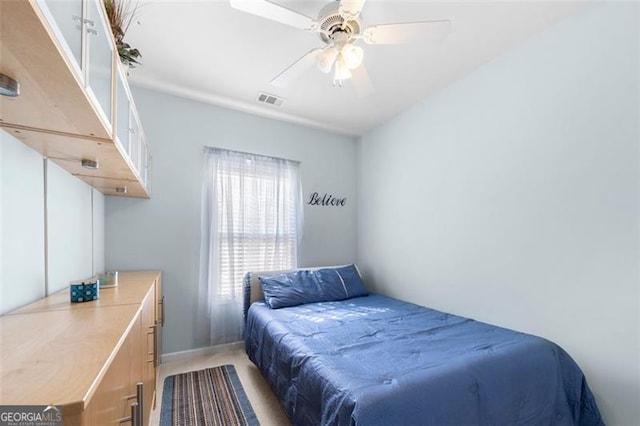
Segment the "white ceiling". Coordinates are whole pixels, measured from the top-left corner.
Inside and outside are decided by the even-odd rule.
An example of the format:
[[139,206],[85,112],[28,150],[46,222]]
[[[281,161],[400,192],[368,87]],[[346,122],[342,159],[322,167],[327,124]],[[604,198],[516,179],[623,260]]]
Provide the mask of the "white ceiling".
[[[311,49],[324,46],[318,35],[235,10],[224,0],[179,1],[157,0],[139,0],[137,23],[131,26],[124,40],[142,51],[141,66],[130,72],[131,84],[147,87],[236,109],[322,128],[349,135],[360,135],[393,117],[420,100],[460,78],[558,20],[574,12],[581,4],[575,1],[569,2],[490,2],[484,1],[454,2],[371,0],[366,3],[361,18],[365,27],[375,24],[447,19],[452,21],[452,32],[443,43],[434,44],[422,39],[408,45],[378,46],[361,44],[365,52],[364,61],[376,90],[365,98],[360,98],[348,83],[343,88],[332,87],[332,76],[312,68],[297,81],[284,89],[273,87],[270,80]],[[314,18],[327,1],[290,1],[274,0],[274,2]],[[255,100],[260,90],[288,99],[281,107],[259,104]]]

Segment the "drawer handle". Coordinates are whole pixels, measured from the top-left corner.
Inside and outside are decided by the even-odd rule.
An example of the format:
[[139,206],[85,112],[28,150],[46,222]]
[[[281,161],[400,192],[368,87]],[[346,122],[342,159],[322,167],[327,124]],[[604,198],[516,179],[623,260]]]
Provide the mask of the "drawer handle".
[[[149,327],[149,331],[148,331],[147,335],[151,335],[153,340],[152,346],[149,351],[148,349],[147,356],[147,363],[149,363],[153,364],[154,368],[157,366],[156,356],[157,348],[157,343],[158,341],[157,336],[158,326],[154,324],[153,326]],[[151,359],[148,358],[148,355],[152,355]]]
[[127,423],[132,423],[133,426],[144,425],[143,419],[144,413],[143,406],[144,408],[144,386],[143,382],[137,382],[136,387],[136,394],[133,394],[126,397],[127,400],[136,399],[137,402],[134,402],[131,406],[131,416],[124,418],[120,419],[119,422],[120,424]]
[[154,325],[154,358],[153,356],[154,363],[154,368],[158,369],[160,362],[160,349],[159,347],[160,343],[160,339],[158,335],[161,331],[158,325]]
[[119,420],[119,424],[130,423],[134,426],[141,426],[140,421],[140,417],[139,404],[136,402],[131,405],[131,414],[129,417],[123,418]]
[[161,301],[161,326],[164,327],[165,323],[165,296],[162,296]]
[[[137,412],[138,425],[144,425],[144,386],[143,382],[138,382],[136,386],[138,404]],[[133,417],[133,411],[132,414]]]

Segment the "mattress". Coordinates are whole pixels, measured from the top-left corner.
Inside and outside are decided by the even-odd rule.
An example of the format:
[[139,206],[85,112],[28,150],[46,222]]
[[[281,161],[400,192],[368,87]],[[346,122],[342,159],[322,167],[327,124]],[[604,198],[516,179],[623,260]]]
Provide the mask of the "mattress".
[[367,296],[332,302],[314,303],[279,309],[270,309],[262,302],[254,302],[247,313],[246,338],[247,354],[267,379],[294,425],[603,425],[593,396],[581,370],[564,350],[548,340],[375,294]]

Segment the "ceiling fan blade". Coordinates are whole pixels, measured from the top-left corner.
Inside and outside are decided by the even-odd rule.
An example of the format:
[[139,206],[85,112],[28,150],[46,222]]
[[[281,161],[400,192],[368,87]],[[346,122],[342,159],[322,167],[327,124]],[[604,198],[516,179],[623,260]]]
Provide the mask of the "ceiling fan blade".
[[296,79],[307,70],[316,64],[316,56],[324,50],[321,48],[317,48],[310,51],[291,65],[271,81],[271,84],[277,87],[283,88]]
[[234,8],[252,14],[275,21],[297,28],[308,30],[312,28],[314,21],[309,17],[299,13],[266,0],[230,0],[230,5]]
[[421,37],[427,37],[433,41],[442,41],[451,32],[451,21],[447,20],[440,20],[436,21],[428,21],[409,23],[387,24],[373,26],[365,29],[363,37],[364,41],[369,44],[397,44],[406,43]]
[[351,19],[355,18],[359,15],[362,10],[364,6],[365,0],[341,0],[339,7],[339,12],[342,17],[346,19]]
[[373,84],[367,71],[363,63],[360,66],[352,70],[351,71],[352,77],[351,79],[355,89],[359,97],[363,98],[371,94],[374,90]]

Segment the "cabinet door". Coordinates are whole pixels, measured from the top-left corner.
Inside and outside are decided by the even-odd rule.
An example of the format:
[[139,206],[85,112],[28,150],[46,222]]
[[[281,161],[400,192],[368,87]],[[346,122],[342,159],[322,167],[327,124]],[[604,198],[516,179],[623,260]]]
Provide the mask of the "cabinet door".
[[130,135],[129,152],[128,150],[129,157],[136,171],[139,172],[140,131],[138,118],[133,108],[131,108],[130,111],[129,121],[130,125]]
[[162,275],[159,275],[155,282],[156,302],[155,322],[157,326],[156,333],[157,340],[156,341],[156,374],[161,362],[162,350],[162,334],[165,321],[165,297],[162,290]]
[[139,315],[127,336],[89,403],[84,413],[82,423],[84,425],[108,425],[133,424],[129,422],[123,422],[131,413],[130,405],[136,401],[136,385],[140,376],[140,359],[139,355],[141,344],[140,340],[141,318]]
[[100,108],[98,108],[106,123],[110,127],[112,116],[112,86],[113,68],[115,61],[114,50],[114,46],[110,30],[108,26],[103,6],[99,0],[89,0],[87,3],[86,31],[88,39],[87,47],[88,53],[88,75],[87,88],[94,98]]
[[142,181],[144,187],[147,188],[147,173],[148,151],[147,146],[143,136],[141,139],[140,160],[140,165],[139,174]]
[[143,352],[142,379],[144,385],[143,416],[143,420],[142,424],[147,424],[154,401],[155,396],[154,392],[156,385],[155,363],[156,363],[157,328],[155,322],[155,288],[151,287],[143,302],[141,313],[143,342],[147,342]]
[[150,149],[147,149],[147,160],[145,174],[146,178],[145,179],[145,186],[148,194],[151,195],[152,190],[151,186],[152,166],[153,165],[152,161],[152,157]]
[[64,1],[56,0],[47,0],[39,3],[50,25],[60,40],[69,57],[75,62],[76,72],[81,75],[82,66],[83,26],[83,0],[68,0]]
[[116,134],[116,140],[124,150],[124,152],[129,152],[130,126],[130,117],[131,99],[126,85],[125,78],[121,70],[118,70],[117,75],[117,90],[116,94],[117,98]]

